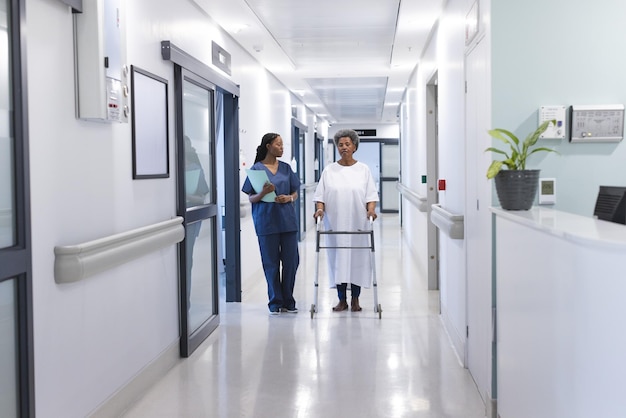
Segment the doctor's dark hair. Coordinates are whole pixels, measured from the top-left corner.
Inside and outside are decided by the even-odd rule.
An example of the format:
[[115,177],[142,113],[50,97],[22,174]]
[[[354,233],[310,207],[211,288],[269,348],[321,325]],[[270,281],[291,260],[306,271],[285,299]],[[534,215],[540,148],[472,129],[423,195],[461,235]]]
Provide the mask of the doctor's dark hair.
[[355,150],[357,150],[359,145],[360,139],[358,135],[354,130],[350,129],[344,129],[337,131],[334,136],[334,143],[336,147],[339,140],[341,138],[347,137],[351,139],[352,142],[355,146]]
[[262,138],[261,144],[257,147],[256,154],[255,163],[261,161],[266,157],[268,149],[267,150],[267,145],[272,143],[274,139],[281,135],[274,133],[266,133]]

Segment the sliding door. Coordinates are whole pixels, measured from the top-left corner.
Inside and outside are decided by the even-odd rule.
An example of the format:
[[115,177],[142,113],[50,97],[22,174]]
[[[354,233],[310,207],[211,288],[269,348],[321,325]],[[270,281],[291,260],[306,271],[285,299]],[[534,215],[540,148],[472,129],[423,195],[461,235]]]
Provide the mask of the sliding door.
[[[305,134],[307,131],[307,127],[296,119],[294,118],[292,122],[292,168],[298,176],[302,186],[306,185],[305,176],[306,171],[305,166],[306,159]],[[298,234],[298,240],[302,240],[305,238],[307,217],[306,202],[306,189],[302,187],[298,192],[299,196],[296,202],[296,209],[297,221],[299,225]]]
[[177,125],[179,180],[179,212],[184,217],[186,234],[180,253],[182,339],[181,344],[181,354],[186,357],[218,326],[218,271],[217,266],[218,248],[217,199],[215,174],[215,87],[204,79],[179,67],[179,72],[176,85],[180,108],[176,113],[183,118]]
[[380,144],[381,169],[380,178],[380,211],[383,213],[395,213],[399,212],[399,207],[400,197],[397,188],[397,184],[399,180],[400,167],[399,162],[400,161],[399,146],[397,141],[389,140],[391,141],[382,141]]
[[34,416],[32,307],[32,288],[29,208],[28,163],[25,66],[22,65],[22,45],[25,40],[21,38],[19,26],[24,16],[24,4],[14,0],[0,0],[0,416],[5,417],[25,417]]

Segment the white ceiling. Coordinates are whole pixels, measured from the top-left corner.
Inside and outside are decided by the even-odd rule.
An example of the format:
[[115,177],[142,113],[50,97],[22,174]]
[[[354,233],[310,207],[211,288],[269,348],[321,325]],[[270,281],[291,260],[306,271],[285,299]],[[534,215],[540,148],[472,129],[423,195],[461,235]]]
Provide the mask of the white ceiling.
[[444,0],[194,0],[202,9],[294,93],[300,96],[306,105],[331,123],[398,122],[398,105],[402,98],[408,80],[418,62],[432,28],[439,17]]

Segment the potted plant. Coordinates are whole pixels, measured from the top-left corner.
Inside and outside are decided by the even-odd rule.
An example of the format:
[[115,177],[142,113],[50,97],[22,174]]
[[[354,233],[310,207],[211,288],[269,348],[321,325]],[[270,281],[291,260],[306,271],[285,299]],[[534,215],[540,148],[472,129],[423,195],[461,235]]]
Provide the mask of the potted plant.
[[[510,147],[509,152],[494,147],[490,147],[485,150],[503,155],[505,159],[492,161],[487,171],[487,179],[495,179],[496,191],[502,208],[509,210],[527,210],[531,208],[537,191],[539,175],[539,170],[526,170],[526,160],[530,155],[540,151],[551,152],[557,151],[546,147],[536,147],[539,137],[544,133],[551,123],[556,124],[556,120],[549,120],[544,122],[533,132],[528,135],[523,142],[518,137],[508,130],[498,128],[487,131],[491,136],[503,142]],[[508,170],[503,170],[505,165]]]

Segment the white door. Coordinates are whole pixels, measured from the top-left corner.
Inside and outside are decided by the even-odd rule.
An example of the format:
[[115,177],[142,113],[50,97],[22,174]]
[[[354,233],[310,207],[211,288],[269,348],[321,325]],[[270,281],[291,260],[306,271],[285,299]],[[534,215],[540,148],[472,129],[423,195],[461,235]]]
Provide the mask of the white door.
[[491,140],[487,133],[490,123],[490,67],[488,41],[484,38],[466,57],[466,81],[467,85],[466,98],[466,176],[468,180],[466,194],[465,225],[467,272],[467,319],[466,364],[483,397],[491,393],[492,347],[492,292],[491,259],[491,186],[485,175],[491,155],[483,151],[490,145]]

